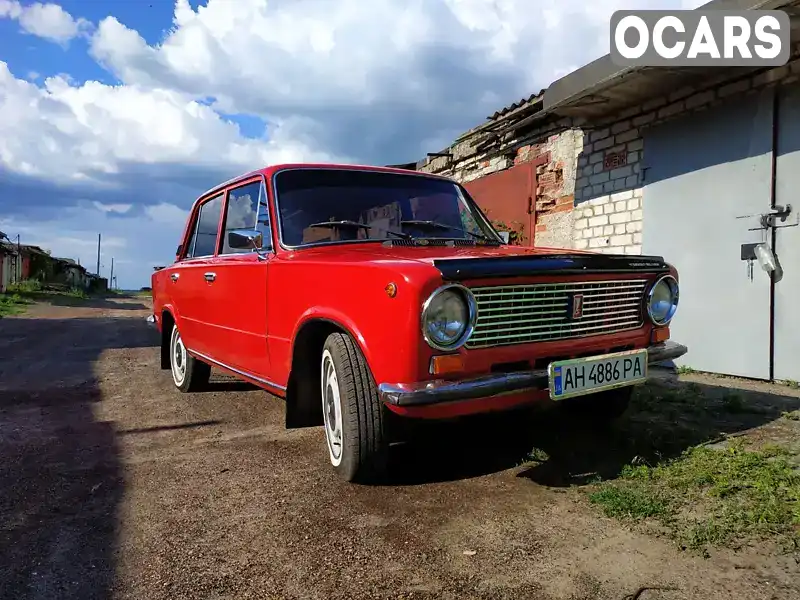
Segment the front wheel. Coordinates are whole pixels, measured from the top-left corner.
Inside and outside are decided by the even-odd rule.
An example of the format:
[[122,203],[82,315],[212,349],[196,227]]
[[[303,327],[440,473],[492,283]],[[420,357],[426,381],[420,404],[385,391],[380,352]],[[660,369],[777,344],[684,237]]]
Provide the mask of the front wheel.
[[173,325],[169,346],[170,358],[170,367],[173,381],[178,390],[185,393],[198,391],[206,387],[209,381],[211,369],[209,365],[189,355],[176,325]]
[[346,481],[365,481],[383,476],[386,470],[388,447],[385,432],[384,408],[365,358],[351,337],[340,332],[329,335],[324,345],[321,360],[321,383],[322,405],[326,442],[331,463],[339,475]]

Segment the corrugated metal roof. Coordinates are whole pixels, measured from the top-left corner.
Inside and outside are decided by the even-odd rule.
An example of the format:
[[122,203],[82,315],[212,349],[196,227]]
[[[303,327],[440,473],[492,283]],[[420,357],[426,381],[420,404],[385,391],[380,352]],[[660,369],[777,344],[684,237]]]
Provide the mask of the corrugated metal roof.
[[495,120],[519,108],[536,102],[540,100],[545,91],[544,88],[537,93],[532,94],[526,98],[523,98],[497,111],[492,115],[486,118],[488,120]]

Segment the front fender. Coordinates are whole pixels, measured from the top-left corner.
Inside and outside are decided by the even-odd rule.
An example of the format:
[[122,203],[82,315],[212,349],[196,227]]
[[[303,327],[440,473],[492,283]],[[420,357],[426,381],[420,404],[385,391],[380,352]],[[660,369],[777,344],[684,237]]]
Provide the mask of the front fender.
[[299,333],[305,325],[311,321],[318,320],[329,322],[345,331],[354,338],[366,360],[369,366],[373,365],[372,354],[369,343],[353,319],[343,312],[329,307],[311,307],[302,314],[295,327],[292,334],[292,342],[290,356],[294,355],[296,341]]

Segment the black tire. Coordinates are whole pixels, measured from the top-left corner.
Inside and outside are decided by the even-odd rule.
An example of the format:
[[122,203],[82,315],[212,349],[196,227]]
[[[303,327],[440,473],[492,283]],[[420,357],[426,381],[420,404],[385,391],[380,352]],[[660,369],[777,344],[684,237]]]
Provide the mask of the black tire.
[[[333,333],[325,340],[320,365],[320,376],[326,445],[332,465],[341,478],[350,482],[364,482],[381,479],[387,473],[388,444],[385,432],[385,409],[381,401],[369,367],[361,351],[350,336],[340,333]],[[337,390],[339,407],[336,415],[336,396]],[[332,367],[335,380],[331,379],[330,372]],[[337,428],[340,435],[337,439]]]
[[632,386],[568,399],[564,401],[565,408],[578,412],[583,416],[601,422],[611,422],[624,415],[630,404],[634,390]]
[[191,356],[183,344],[177,325],[173,325],[168,349],[171,375],[176,388],[183,393],[197,392],[207,388],[210,377],[211,366]]

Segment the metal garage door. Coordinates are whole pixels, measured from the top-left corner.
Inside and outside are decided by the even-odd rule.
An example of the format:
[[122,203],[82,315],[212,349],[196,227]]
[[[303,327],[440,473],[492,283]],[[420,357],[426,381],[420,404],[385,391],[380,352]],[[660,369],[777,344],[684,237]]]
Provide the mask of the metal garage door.
[[672,327],[672,338],[689,346],[689,353],[678,362],[700,370],[748,377],[769,379],[770,373],[770,280],[758,265],[741,260],[741,244],[766,241],[767,231],[748,231],[759,226],[759,215],[769,210],[772,151],[772,95],[768,92],[758,96],[737,98],[726,106],[702,112],[653,128],[645,133],[644,210],[643,248],[644,254],[661,254],[679,269],[681,285],[680,307]]
[[534,223],[535,219],[533,199],[536,185],[535,163],[529,161],[466,183],[463,185],[490,220],[502,222],[519,233],[523,245],[532,246],[534,241]]
[[800,85],[781,90],[779,97],[777,153],[776,166],[776,207],[791,205],[791,210],[782,221],[779,217],[775,221],[775,251],[783,271],[782,277],[775,283],[774,348],[774,378],[800,381],[800,299],[800,227],[797,222],[800,211]]

